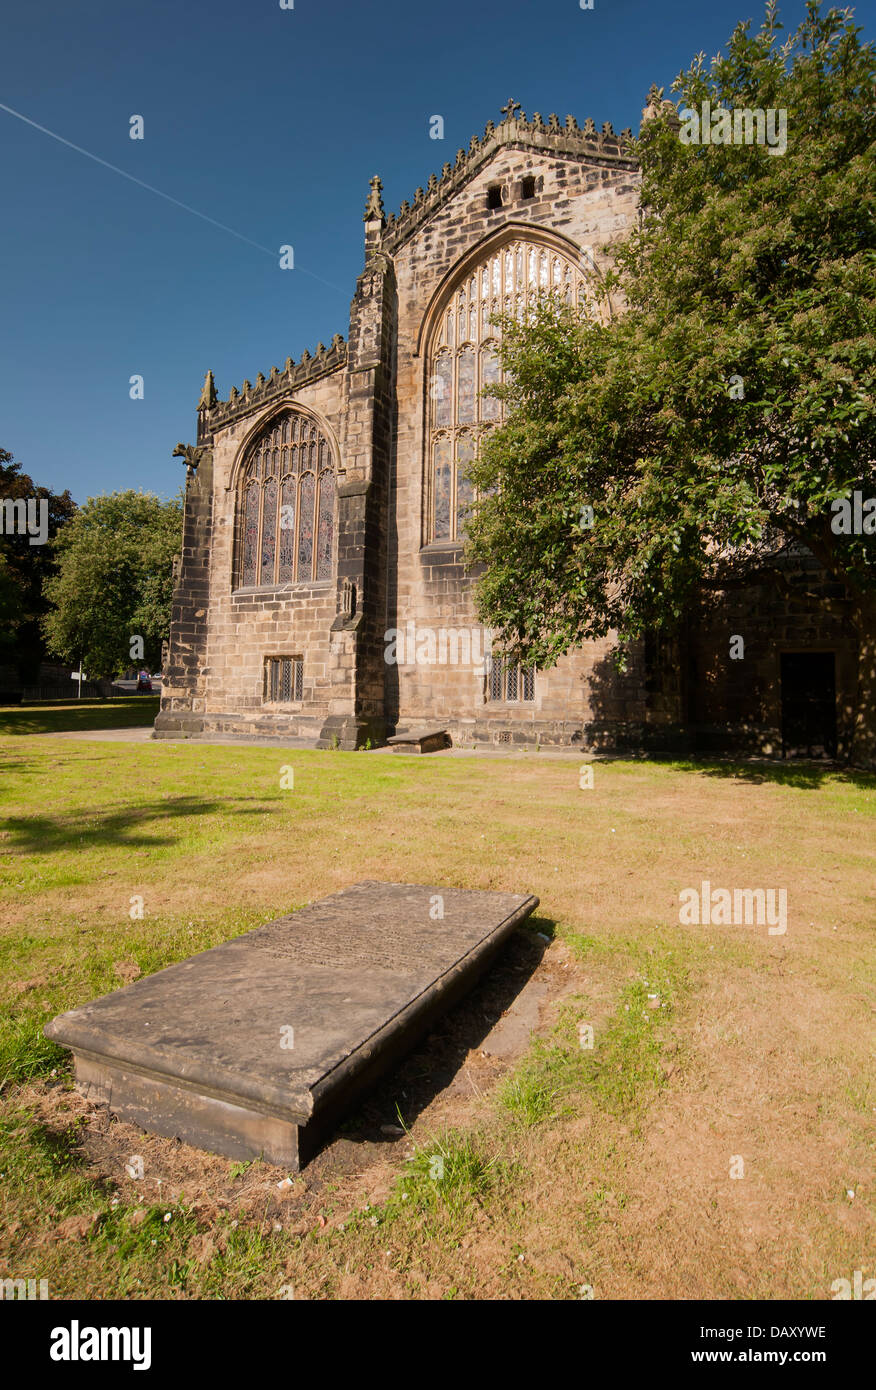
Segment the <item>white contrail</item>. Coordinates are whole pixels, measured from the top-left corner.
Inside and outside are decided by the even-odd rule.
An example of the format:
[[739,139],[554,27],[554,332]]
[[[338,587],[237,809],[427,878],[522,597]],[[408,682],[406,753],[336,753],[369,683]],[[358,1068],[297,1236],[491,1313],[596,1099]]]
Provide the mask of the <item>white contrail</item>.
[[[35,129],[47,135],[62,144],[206,222],[277,259],[279,252],[254,241],[232,228],[199,211],[70,141],[1,102],[0,108]],[[296,266],[299,270],[340,293],[346,293],[341,288],[308,271],[302,267]]]

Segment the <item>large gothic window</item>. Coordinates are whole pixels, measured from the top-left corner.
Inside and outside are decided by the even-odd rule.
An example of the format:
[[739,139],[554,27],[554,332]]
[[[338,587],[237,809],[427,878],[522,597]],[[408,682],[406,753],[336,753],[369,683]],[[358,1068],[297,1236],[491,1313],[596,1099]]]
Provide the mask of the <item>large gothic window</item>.
[[481,392],[502,379],[498,358],[499,330],[490,322],[496,314],[512,314],[521,319],[541,291],[556,290],[567,303],[584,304],[584,278],[581,271],[566,254],[520,237],[493,251],[456,286],[433,330],[428,353],[428,413],[427,448],[430,502],[428,540],[453,542],[463,537],[466,509],[475,499],[467,471],[483,435],[501,419],[500,402]]
[[335,465],[329,444],[316,423],[308,416],[291,409],[280,417],[275,417],[251,447],[242,471],[238,498],[239,552],[236,583],[243,587],[259,587],[332,578],[333,568]]

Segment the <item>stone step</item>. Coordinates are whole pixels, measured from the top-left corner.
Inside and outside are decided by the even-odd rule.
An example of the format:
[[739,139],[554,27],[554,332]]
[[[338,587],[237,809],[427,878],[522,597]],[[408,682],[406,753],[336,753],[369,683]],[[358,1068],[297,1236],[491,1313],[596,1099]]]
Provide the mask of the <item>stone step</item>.
[[410,1048],[482,974],[509,933],[538,906],[538,898],[528,895],[371,881],[358,884],[60,1016],[45,1026],[46,1036],[73,1050],[78,1088],[144,1129],[240,1160],[260,1157],[294,1171],[306,1162],[351,1103]]

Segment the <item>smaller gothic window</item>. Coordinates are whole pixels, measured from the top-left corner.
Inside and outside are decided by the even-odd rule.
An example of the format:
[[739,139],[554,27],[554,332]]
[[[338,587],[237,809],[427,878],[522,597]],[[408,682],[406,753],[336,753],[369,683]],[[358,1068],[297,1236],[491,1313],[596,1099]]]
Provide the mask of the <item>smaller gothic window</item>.
[[522,200],[529,200],[535,197],[535,176],[526,176],[521,181],[521,190],[520,195]]
[[500,185],[491,185],[487,191],[487,204],[488,210],[500,209],[502,206],[502,190]]

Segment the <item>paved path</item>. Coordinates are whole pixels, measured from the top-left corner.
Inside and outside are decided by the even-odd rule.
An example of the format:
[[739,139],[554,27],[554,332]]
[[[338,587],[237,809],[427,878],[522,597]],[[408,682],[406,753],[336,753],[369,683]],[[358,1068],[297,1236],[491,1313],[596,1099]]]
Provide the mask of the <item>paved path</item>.
[[30,739],[57,739],[78,741],[125,742],[145,742],[151,739],[152,725],[142,727],[136,727],[113,729],[75,730],[35,733],[15,736]]
[[[594,756],[579,749],[565,747],[542,749],[536,754],[534,747],[495,747],[480,745],[476,747],[454,747],[428,754],[396,753],[389,747],[359,751],[379,755],[397,757],[415,757],[421,760],[441,758],[517,758],[540,759],[559,758],[589,760]],[[30,734],[22,737],[37,739],[50,739],[128,743],[151,743],[152,725],[141,727],[97,730],[73,730]],[[316,741],[296,738],[282,739],[250,739],[213,736],[194,739],[163,739],[155,741],[156,747],[160,744],[199,746],[216,745],[247,747],[274,747],[312,750],[316,748]]]

